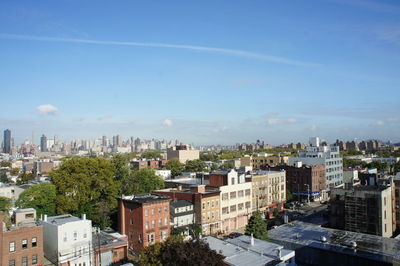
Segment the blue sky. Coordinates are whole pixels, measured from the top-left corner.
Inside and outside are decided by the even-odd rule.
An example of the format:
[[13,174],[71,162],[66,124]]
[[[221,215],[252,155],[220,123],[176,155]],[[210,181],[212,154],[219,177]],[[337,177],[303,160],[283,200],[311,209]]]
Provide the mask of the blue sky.
[[93,138],[105,134],[109,136],[119,134],[125,137],[180,139],[188,143],[204,144],[248,142],[261,139],[273,144],[302,141],[315,134],[330,141],[337,139],[365,139],[400,140],[400,3],[396,1],[351,0],[263,1],[21,1],[2,0],[0,4],[0,87],[1,97],[0,128],[10,128],[17,142],[36,134],[59,135],[62,140]]

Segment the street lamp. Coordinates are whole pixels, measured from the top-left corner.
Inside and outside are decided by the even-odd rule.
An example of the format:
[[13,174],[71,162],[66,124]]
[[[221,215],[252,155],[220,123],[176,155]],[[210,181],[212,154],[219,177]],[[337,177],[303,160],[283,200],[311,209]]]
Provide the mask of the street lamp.
[[310,202],[310,188],[309,184],[305,184],[303,185],[307,186],[307,201],[309,205]]

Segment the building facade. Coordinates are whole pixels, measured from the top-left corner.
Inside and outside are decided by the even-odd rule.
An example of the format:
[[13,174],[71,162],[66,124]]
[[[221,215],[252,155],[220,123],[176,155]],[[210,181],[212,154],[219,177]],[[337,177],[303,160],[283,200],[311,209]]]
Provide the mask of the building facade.
[[43,227],[34,223],[24,223],[7,228],[3,222],[3,213],[0,211],[0,265],[16,266],[41,265],[43,264]]
[[57,265],[65,266],[70,265],[83,266],[87,266],[91,265],[93,244],[92,237],[92,221],[86,219],[86,214],[82,215],[82,219],[69,214],[49,217],[45,215],[42,221],[44,242],[44,255],[49,261]]
[[195,216],[194,205],[192,202],[185,200],[178,200],[174,199],[170,204],[170,208],[171,222],[173,223],[174,229],[178,231],[183,232],[187,235],[191,234],[190,233],[190,230],[193,230],[193,226],[195,223]]
[[298,162],[302,162],[302,164],[313,166],[318,165],[325,165],[326,187],[327,189],[342,185],[343,183],[343,164],[341,156],[340,158],[339,147],[337,146],[320,146],[319,139],[317,138],[310,138],[310,146],[307,147],[305,151],[299,152],[297,157],[289,157],[289,165],[294,165]]
[[4,130],[4,134],[3,147],[3,152],[6,153],[10,154],[11,152],[11,131],[9,129],[5,129],[7,130]]
[[176,158],[182,163],[185,163],[189,160],[196,160],[200,158],[200,155],[199,150],[189,149],[191,148],[187,145],[178,145],[167,149],[167,159],[170,160]]
[[139,253],[143,248],[155,243],[163,241],[169,237],[170,233],[170,197],[152,193],[145,194],[140,194],[129,196],[124,196],[119,199],[118,209],[119,215],[119,231],[120,233],[128,236],[128,240],[129,250]]
[[245,175],[240,175],[233,169],[229,171],[217,171],[210,173],[209,178],[210,186],[218,187],[221,193],[220,196],[220,209],[222,225],[222,232],[225,234],[246,226],[252,213],[252,182],[245,182]]

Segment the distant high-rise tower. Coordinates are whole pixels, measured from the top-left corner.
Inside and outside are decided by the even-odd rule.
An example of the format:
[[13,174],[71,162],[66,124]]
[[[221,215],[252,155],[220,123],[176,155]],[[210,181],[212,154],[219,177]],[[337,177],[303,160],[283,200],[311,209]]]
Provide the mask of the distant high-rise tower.
[[47,152],[47,138],[44,134],[41,136],[40,143],[41,152]]
[[102,146],[106,147],[107,145],[107,138],[108,137],[104,136],[102,138]]
[[8,129],[7,128],[4,132],[3,151],[5,153],[11,153],[11,131]]

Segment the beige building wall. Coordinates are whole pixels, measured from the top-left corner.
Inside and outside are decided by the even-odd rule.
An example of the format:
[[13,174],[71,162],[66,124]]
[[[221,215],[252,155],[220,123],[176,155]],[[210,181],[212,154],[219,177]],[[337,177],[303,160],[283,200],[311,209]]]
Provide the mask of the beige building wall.
[[200,206],[201,210],[201,222],[202,230],[203,234],[207,235],[210,234],[214,234],[220,231],[221,231],[220,200],[220,196],[218,195],[214,195],[216,196],[212,196],[204,197],[202,198]]
[[185,163],[190,160],[196,160],[200,158],[200,154],[198,150],[178,150],[168,149],[167,152],[167,159],[170,160],[174,158],[178,158],[181,163]]
[[286,171],[260,171],[253,174],[252,179],[252,186],[253,192],[252,201],[253,211],[261,210],[262,211],[273,204],[285,202],[286,200]]

